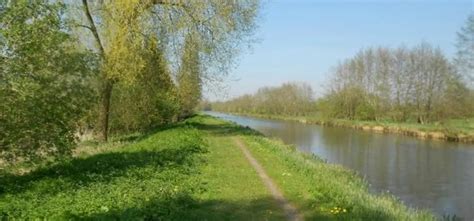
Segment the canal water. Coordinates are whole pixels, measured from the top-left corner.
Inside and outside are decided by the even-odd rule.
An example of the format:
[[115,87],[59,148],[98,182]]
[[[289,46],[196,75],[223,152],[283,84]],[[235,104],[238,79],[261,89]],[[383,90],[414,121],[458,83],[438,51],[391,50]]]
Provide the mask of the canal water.
[[315,154],[331,163],[339,164],[356,171],[369,182],[371,191],[378,192],[389,192],[399,198],[408,205],[412,207],[432,210],[439,215],[455,215],[469,221],[474,219],[474,145],[470,144],[430,140],[422,140],[400,135],[382,134],[345,128],[325,127],[294,122],[246,117],[213,112],[206,112],[208,114],[252,128],[268,136],[279,138],[285,143],[294,145],[301,151]]

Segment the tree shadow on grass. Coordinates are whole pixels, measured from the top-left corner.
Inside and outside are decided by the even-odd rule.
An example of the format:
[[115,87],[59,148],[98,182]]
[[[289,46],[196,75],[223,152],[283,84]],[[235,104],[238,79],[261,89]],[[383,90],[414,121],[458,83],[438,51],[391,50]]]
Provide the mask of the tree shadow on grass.
[[75,220],[164,220],[205,220],[209,221],[240,220],[250,221],[271,220],[285,220],[284,213],[280,210],[274,211],[275,205],[273,198],[266,198],[249,201],[241,201],[233,202],[218,200],[199,201],[187,195],[169,199],[157,199],[150,201],[142,206],[127,208],[112,210],[106,212],[93,214],[85,216],[71,214],[66,219]]
[[162,131],[183,127],[183,124],[181,124],[175,123],[177,124],[172,124],[162,125],[150,128],[144,131],[143,131],[136,133],[129,134],[123,135],[119,135],[111,139],[112,141],[127,142],[138,142],[142,140],[146,139],[155,134]]
[[[267,197],[250,200],[229,201],[227,200],[197,200],[188,195],[179,195],[179,197],[164,199],[155,199],[136,207],[114,209],[104,212],[82,216],[77,214],[68,214],[66,219],[73,220],[159,220],[200,220],[213,221],[238,220],[246,221],[275,220],[288,220],[282,209],[278,207],[276,201],[271,197]],[[365,208],[357,213],[333,214],[327,212],[323,213],[311,207],[308,201],[306,206],[298,211],[304,216],[305,220],[325,220],[329,221],[348,220],[395,220],[396,218],[382,211]]]
[[[48,181],[53,182],[60,178],[62,183],[66,182],[69,186],[61,187],[55,186],[54,191],[57,192],[62,188],[83,187],[95,182],[109,182],[114,179],[125,175],[129,169],[133,169],[150,166],[154,167],[157,171],[171,168],[191,166],[195,161],[193,156],[204,151],[199,147],[189,146],[191,147],[170,148],[153,151],[146,151],[144,150],[132,152],[110,152],[93,155],[86,158],[78,158],[49,167],[39,169],[25,175],[5,174],[0,176],[0,195],[7,193],[12,194],[18,194],[32,188],[36,184],[42,181]],[[46,189],[43,194],[56,194]]]

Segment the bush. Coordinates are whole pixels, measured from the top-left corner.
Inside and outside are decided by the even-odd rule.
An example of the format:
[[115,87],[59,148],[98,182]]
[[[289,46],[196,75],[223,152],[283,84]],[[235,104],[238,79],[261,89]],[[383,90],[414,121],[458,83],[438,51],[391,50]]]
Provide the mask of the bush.
[[40,2],[16,1],[2,11],[0,17],[0,38],[3,55],[0,65],[0,158],[9,162],[22,161],[32,162],[42,159],[49,159],[70,154],[75,142],[76,123],[87,109],[90,102],[94,97],[93,91],[89,86],[89,80],[91,76],[94,59],[85,52],[81,52],[72,46],[71,36],[67,34],[65,25],[61,20],[63,5]]
[[145,67],[135,81],[128,83],[117,83],[112,94],[111,129],[113,133],[124,133],[139,130],[143,131],[160,125],[169,123],[175,119],[178,113],[179,109],[177,90],[172,79],[162,52],[153,48],[157,46],[152,46],[145,56],[146,63]]

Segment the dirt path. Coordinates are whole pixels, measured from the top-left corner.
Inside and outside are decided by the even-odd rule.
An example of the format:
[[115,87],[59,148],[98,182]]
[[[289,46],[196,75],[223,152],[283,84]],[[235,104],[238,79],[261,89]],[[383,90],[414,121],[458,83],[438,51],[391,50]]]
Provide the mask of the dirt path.
[[303,221],[302,217],[294,206],[290,204],[280,191],[277,186],[273,181],[267,174],[263,168],[258,162],[251,154],[245,145],[240,138],[236,137],[234,139],[236,144],[242,151],[249,162],[253,167],[256,171],[266,186],[270,191],[273,197],[284,211],[286,215],[288,221]]

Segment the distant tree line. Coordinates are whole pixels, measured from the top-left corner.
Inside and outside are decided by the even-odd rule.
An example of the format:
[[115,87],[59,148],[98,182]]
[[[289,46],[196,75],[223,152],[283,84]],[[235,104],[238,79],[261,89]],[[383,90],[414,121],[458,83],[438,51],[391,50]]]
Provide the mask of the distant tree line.
[[415,121],[422,123],[449,118],[458,118],[467,116],[472,114],[472,93],[467,87],[461,76],[440,51],[425,43],[424,43],[411,49],[401,47],[396,49],[382,48],[371,48],[361,51],[355,56],[343,62],[335,67],[329,87],[328,95],[317,103],[321,112],[330,117],[365,120],[374,120],[389,119],[395,121]]
[[313,91],[310,85],[303,83],[286,83],[278,87],[266,87],[259,89],[254,95],[245,95],[226,102],[216,102],[212,104],[212,109],[220,111],[240,113],[262,114],[277,115],[290,115],[295,116],[309,114],[315,110],[314,105],[315,100],[314,99]]
[[227,73],[242,45],[250,43],[260,5],[259,1],[227,1],[205,0],[201,1],[127,0],[82,1],[28,0],[7,0],[0,3],[0,167],[6,163],[37,162],[70,156],[80,134],[89,131],[106,142],[110,133],[114,134],[145,130],[184,118],[192,114],[201,99],[203,84],[217,80]]
[[324,117],[366,120],[390,120],[400,122],[413,122],[424,123],[446,119],[474,117],[474,14],[471,14],[464,25],[458,33],[457,44],[457,52],[452,62],[447,59],[439,48],[435,48],[426,42],[412,48],[400,47],[395,49],[379,47],[362,50],[353,57],[342,62],[334,68],[326,96],[318,101],[317,108]]
[[334,119],[367,120],[373,121],[388,120],[398,122],[417,122],[421,124],[445,119],[474,117],[474,93],[473,89],[474,75],[474,15],[470,15],[466,24],[458,34],[457,46],[458,51],[453,62],[449,61],[439,48],[435,48],[427,43],[422,43],[412,48],[401,47],[397,48],[378,47],[361,50],[353,57],[345,60],[333,68],[325,96],[315,101],[312,96],[312,90],[309,85],[289,83],[285,84],[280,87],[263,88],[253,95],[246,95],[224,102],[216,102],[212,104],[212,110],[241,113],[279,115],[302,115],[310,113],[317,113],[320,117]]

